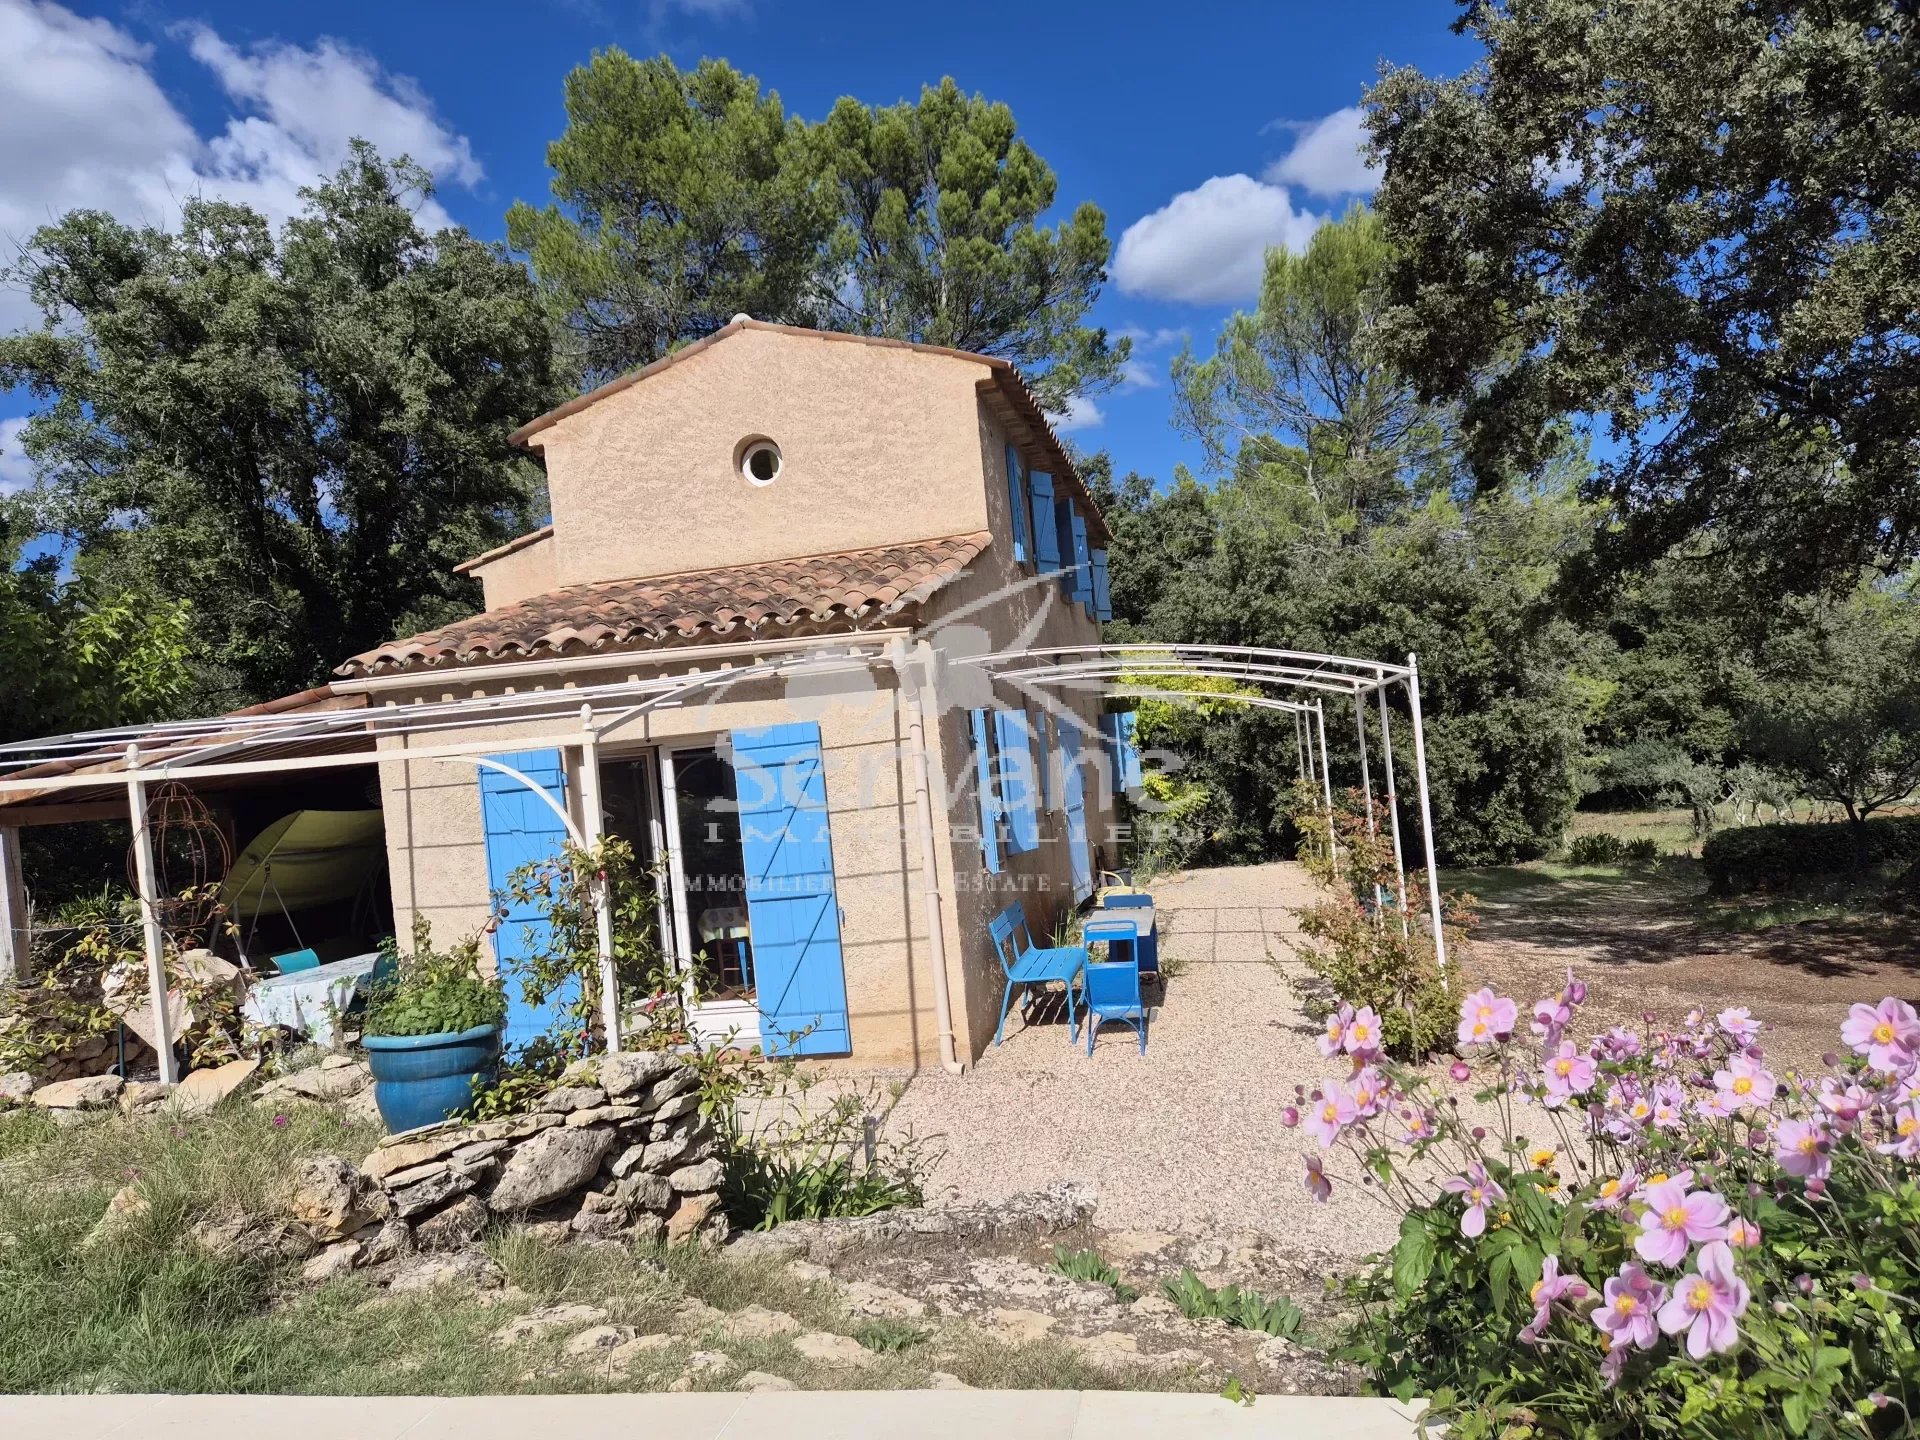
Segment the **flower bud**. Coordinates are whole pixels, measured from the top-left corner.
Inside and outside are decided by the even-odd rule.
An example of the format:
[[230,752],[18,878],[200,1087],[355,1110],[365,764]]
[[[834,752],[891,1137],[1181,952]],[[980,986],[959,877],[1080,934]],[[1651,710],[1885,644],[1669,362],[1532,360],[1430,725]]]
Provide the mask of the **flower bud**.
[[1471,1077],[1471,1068],[1463,1061],[1457,1060],[1449,1067],[1449,1076],[1457,1083],[1466,1083]]
[[1299,1110],[1293,1106],[1288,1106],[1283,1111],[1281,1117],[1283,1125],[1288,1128],[1295,1128],[1299,1124],[1300,1116]]

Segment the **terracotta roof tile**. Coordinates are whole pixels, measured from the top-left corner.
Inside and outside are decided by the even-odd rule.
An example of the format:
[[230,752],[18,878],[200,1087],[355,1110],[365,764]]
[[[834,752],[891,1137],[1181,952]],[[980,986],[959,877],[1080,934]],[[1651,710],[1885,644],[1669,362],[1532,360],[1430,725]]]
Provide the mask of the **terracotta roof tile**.
[[990,544],[985,531],[899,545],[651,577],[569,586],[366,652],[338,667],[336,674],[351,676],[469,663],[563,656],[612,647],[635,648],[720,638],[742,629],[756,634],[769,626],[795,627],[876,620],[922,602],[956,577]]

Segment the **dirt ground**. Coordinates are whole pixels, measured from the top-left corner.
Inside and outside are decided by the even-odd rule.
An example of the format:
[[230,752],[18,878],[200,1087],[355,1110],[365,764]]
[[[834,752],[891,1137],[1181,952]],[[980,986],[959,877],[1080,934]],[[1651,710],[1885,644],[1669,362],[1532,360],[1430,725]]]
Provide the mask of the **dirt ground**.
[[1851,1002],[1893,995],[1920,1002],[1920,926],[1912,916],[1881,913],[1784,923],[1753,932],[1722,928],[1700,902],[1704,886],[1697,864],[1671,861],[1647,874],[1502,868],[1449,874],[1448,887],[1478,895],[1481,919],[1468,962],[1473,976],[1526,1001],[1559,988],[1569,965],[1590,988],[1590,1012],[1631,1021],[1647,1010],[1676,1020],[1690,1009],[1745,1005],[1772,1028],[1763,1043],[1776,1060],[1809,1066],[1838,1045],[1838,1030]]

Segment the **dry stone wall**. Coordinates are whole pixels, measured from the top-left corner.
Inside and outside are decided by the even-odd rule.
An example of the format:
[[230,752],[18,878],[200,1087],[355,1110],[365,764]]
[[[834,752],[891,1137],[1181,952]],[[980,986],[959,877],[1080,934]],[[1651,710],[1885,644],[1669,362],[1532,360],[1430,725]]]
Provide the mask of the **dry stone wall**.
[[726,1225],[718,1194],[722,1172],[710,1123],[699,1114],[698,1075],[678,1056],[643,1053],[606,1056],[577,1065],[530,1112],[472,1124],[453,1122],[386,1137],[357,1167],[339,1156],[315,1156],[304,1165],[292,1198],[293,1217],[323,1248],[306,1266],[310,1279],[381,1264],[409,1253],[456,1251],[475,1241],[493,1217],[519,1219],[550,1238],[616,1239],[649,1244],[724,1237]]

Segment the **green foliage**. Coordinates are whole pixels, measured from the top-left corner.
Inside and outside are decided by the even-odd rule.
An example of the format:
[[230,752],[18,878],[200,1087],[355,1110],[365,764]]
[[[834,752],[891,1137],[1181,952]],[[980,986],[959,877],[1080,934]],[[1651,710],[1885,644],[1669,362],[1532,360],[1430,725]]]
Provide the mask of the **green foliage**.
[[1070,1251],[1061,1246],[1054,1246],[1051,1268],[1057,1273],[1078,1281],[1097,1283],[1108,1286],[1122,1303],[1129,1303],[1138,1296],[1138,1292],[1124,1281],[1117,1271],[1100,1256],[1097,1250],[1086,1248]]
[[[1301,855],[1308,869],[1330,894],[1327,898],[1295,912],[1304,938],[1297,954],[1339,1000],[1377,1012],[1386,1050],[1397,1057],[1418,1060],[1451,1045],[1456,1005],[1441,974],[1423,908],[1424,871],[1409,875],[1402,895],[1386,818],[1357,791],[1338,795],[1330,824],[1321,790],[1301,781],[1291,796],[1293,822],[1302,837]],[[1454,896],[1446,908],[1448,959],[1456,976],[1471,964],[1466,935],[1474,917],[1470,901]],[[1330,1014],[1334,1006],[1322,1003],[1319,1009]]]
[[878,1318],[866,1322],[853,1332],[853,1338],[868,1350],[881,1354],[896,1354],[922,1344],[927,1339],[930,1332],[924,1328],[896,1319]]
[[1270,1298],[1232,1284],[1216,1289],[1208,1286],[1190,1269],[1184,1269],[1176,1279],[1163,1282],[1163,1293],[1188,1319],[1218,1319],[1236,1327],[1281,1337],[1290,1337],[1297,1332],[1304,1318],[1298,1306],[1284,1296]]
[[1699,531],[1783,588],[1797,589],[1891,554],[1896,564],[1920,553],[1920,493],[1911,482],[1919,436],[1912,295],[1920,279],[1913,155],[1920,151],[1920,116],[1912,105],[1913,27],[1906,0],[1854,0],[1842,5],[1700,3],[1620,6],[1597,0],[1515,0],[1467,6],[1458,27],[1485,48],[1481,60],[1448,79],[1393,68],[1369,91],[1369,125],[1386,172],[1376,200],[1396,251],[1386,323],[1391,351],[1428,396],[1460,403],[1467,450],[1483,482],[1531,471],[1568,413],[1600,414],[1626,444],[1593,474],[1591,490],[1621,521],[1598,536],[1603,562],[1642,560]]
[[538,468],[506,445],[507,432],[556,398],[549,341],[532,285],[521,267],[459,230],[423,235],[413,212],[429,181],[415,165],[383,162],[361,145],[337,175],[304,194],[304,209],[275,236],[264,216],[236,203],[188,197],[177,228],[133,228],[98,212],[77,211],[34,233],[12,277],[42,310],[44,326],[0,338],[0,387],[21,387],[40,403],[22,435],[39,483],[18,502],[38,530],[73,543],[76,595],[91,597],[98,633],[83,664],[128,671],[151,705],[175,706],[180,634],[191,637],[193,704],[212,708],[276,697],[322,681],[345,656],[474,609],[479,589],[452,566],[524,529],[537,513]]
[[[811,1078],[797,1077],[797,1089],[754,1106],[730,1105],[714,1115],[721,1129],[724,1175],[720,1192],[729,1217],[740,1227],[765,1231],[790,1220],[866,1215],[924,1203],[924,1181],[937,1160],[916,1137],[886,1135],[877,1121],[868,1122],[878,1098],[867,1092],[849,1090],[818,1102],[810,1100]],[[742,1109],[759,1109],[764,1118],[743,1122]]]
[[1839,601],[1799,602],[1761,645],[1742,686],[1741,723],[1746,746],[1756,759],[1792,776],[1805,795],[1839,804],[1856,820],[1920,790],[1920,610],[1910,592],[1891,593],[1863,584]]
[[414,919],[411,952],[402,956],[391,936],[382,944],[384,962],[393,967],[394,979],[375,987],[370,994],[363,1026],[366,1034],[378,1036],[417,1036],[459,1033],[480,1027],[503,1025],[506,1014],[506,997],[498,979],[483,974],[479,941],[471,936],[445,951],[433,948],[430,919],[417,913]]
[[817,125],[786,115],[778,97],[720,60],[682,72],[665,55],[642,61],[608,48],[567,78],[567,130],[548,150],[555,204],[541,210],[519,203],[508,214],[509,243],[527,255],[574,361],[590,383],[645,364],[722,327],[735,315],[962,348],[1014,360],[1050,409],[1115,384],[1131,347],[1086,323],[1111,250],[1101,210],[1084,203],[1052,230],[1035,223],[1057,201],[1056,175],[1018,135],[1010,108],[964,92],[949,78],[914,100],[876,108],[845,97]]
[[514,870],[498,902],[539,913],[546,923],[528,932],[529,945],[514,962],[514,975],[529,1006],[542,1006],[571,982],[575,995],[536,1044],[561,1061],[588,1053],[603,1024],[597,897],[605,889],[611,916],[612,960],[622,1014],[638,1006],[650,1017],[647,1042],[651,1049],[676,1044],[689,1033],[686,1016],[687,988],[658,940],[656,896],[661,877],[639,866],[629,843],[609,835],[589,849],[567,842],[554,857]]
[[839,224],[825,258],[828,327],[946,346],[1003,357],[1018,364],[1043,406],[1059,413],[1073,397],[1111,388],[1130,353],[1130,344],[1086,323],[1103,281],[1111,247],[1102,210],[1085,201],[1051,231],[1035,222],[1057,202],[1057,176],[1020,137],[1009,106],[966,94],[950,77],[891,107],[869,107],[850,97],[841,99],[811,136],[825,179],[837,199]]
[[1770,824],[1720,830],[1702,845],[1701,858],[1713,894],[1728,895],[1786,888],[1805,878],[1866,872],[1883,865],[1920,861],[1920,816],[1882,817],[1859,823],[1819,822]]
[[[1524,1098],[1541,1099],[1542,1056],[1524,1042],[1499,1049],[1498,1074],[1470,1116],[1437,1081],[1391,1070],[1388,1114],[1422,1117],[1419,1134],[1359,1121],[1340,1136],[1335,1148],[1401,1213],[1398,1240],[1350,1292],[1363,1309],[1345,1354],[1366,1367],[1377,1390],[1431,1399],[1429,1420],[1474,1440],[1535,1435],[1887,1436],[1911,1432],[1905,1399],[1920,1385],[1920,1350],[1912,1343],[1911,1287],[1920,1282],[1920,1187],[1892,1140],[1901,1079],[1875,1074],[1857,1057],[1811,1078],[1805,1091],[1784,1084],[1767,1103],[1720,1120],[1679,1103],[1674,1121],[1660,1126],[1624,1118],[1618,1107],[1522,1110]],[[1705,1268],[1694,1239],[1680,1265],[1652,1261],[1640,1250],[1646,1186],[1685,1173],[1682,1188],[1722,1196],[1738,1224],[1729,1250],[1741,1284],[1749,1292],[1722,1352],[1690,1353],[1681,1336],[1657,1332],[1613,1351],[1596,1321],[1603,1283],[1631,1263],[1670,1295],[1689,1267]],[[1651,1023],[1634,1046],[1587,1050],[1600,1059],[1598,1084],[1648,1094],[1657,1083],[1701,1091],[1740,1043],[1710,1024],[1656,1029]],[[1823,1173],[1811,1183],[1786,1171],[1775,1156],[1793,1149],[1780,1127],[1811,1112],[1823,1119]],[[1836,1123],[1812,1101],[1812,1078],[1877,1094],[1854,1127]],[[1483,1231],[1468,1223],[1460,1188],[1477,1184],[1490,1195]],[[1452,1194],[1437,1190],[1431,1175],[1466,1170]],[[1576,1288],[1542,1289],[1552,1270]],[[1528,1140],[1521,1127],[1546,1130],[1552,1143]]]
[[1640,837],[1629,841],[1608,832],[1593,832],[1573,837],[1566,852],[1570,863],[1582,866],[1627,866],[1642,867],[1654,864],[1659,858],[1658,846],[1651,837]]
[[679,345],[712,333],[741,311],[765,320],[812,325],[820,316],[818,257],[833,227],[833,210],[815,182],[804,123],[785,116],[779,98],[721,60],[706,60],[684,74],[665,55],[641,61],[610,47],[568,74],[565,87],[567,130],[546,150],[555,202],[542,210],[517,202],[506,215],[509,244],[528,257],[571,362],[589,386],[657,359]]

